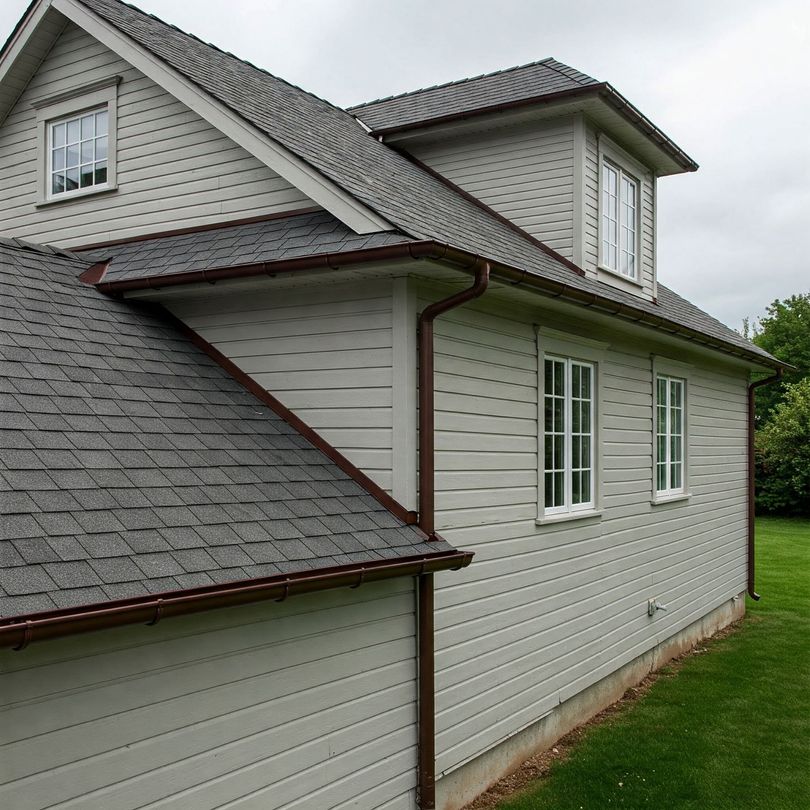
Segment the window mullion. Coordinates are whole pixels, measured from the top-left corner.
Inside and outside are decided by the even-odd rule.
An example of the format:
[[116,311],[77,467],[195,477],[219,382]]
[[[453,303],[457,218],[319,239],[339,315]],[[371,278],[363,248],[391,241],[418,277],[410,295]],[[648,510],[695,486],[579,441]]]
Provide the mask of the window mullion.
[[564,437],[565,501],[566,511],[571,511],[573,498],[572,493],[572,441],[571,437],[572,425],[571,413],[572,409],[571,375],[572,363],[568,358],[565,362],[565,397],[564,412],[565,416],[564,427]]

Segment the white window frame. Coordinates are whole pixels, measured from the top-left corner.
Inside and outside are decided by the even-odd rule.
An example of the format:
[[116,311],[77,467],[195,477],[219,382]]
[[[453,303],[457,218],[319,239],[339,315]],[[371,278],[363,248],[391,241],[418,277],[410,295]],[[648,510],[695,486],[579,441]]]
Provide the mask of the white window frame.
[[[537,327],[538,351],[538,434],[537,524],[541,525],[570,520],[601,516],[601,482],[602,456],[600,442],[600,424],[602,408],[599,364],[603,362],[607,344],[591,339],[546,327]],[[563,454],[564,461],[565,501],[563,506],[545,507],[545,366],[546,360],[561,361],[565,363],[565,444]],[[590,480],[590,502],[579,504],[572,504],[571,413],[571,364],[578,364],[591,369]]]
[[[637,287],[643,286],[642,278],[644,241],[642,208],[645,183],[651,180],[650,171],[600,133],[598,143],[599,158],[598,163],[598,245],[597,249],[598,261],[598,270],[610,275],[606,279],[615,279]],[[623,179],[633,182],[636,188],[635,233],[635,248],[634,275],[628,275],[621,272],[622,230],[622,203],[621,192]],[[604,254],[605,235],[604,230],[604,197],[605,193],[604,178],[606,164],[617,172],[617,239],[617,267],[610,266]]]
[[[53,204],[117,190],[117,92],[121,77],[117,76],[59,94],[32,101],[32,106],[37,110],[37,134],[38,148],[37,171],[37,206]],[[53,125],[80,117],[90,112],[95,112],[106,109],[108,120],[107,149],[107,179],[105,183],[53,194],[51,184],[51,134]]]
[[[651,490],[651,502],[654,505],[690,499],[689,479],[690,373],[691,365],[659,356],[652,356],[652,439],[653,459]],[[679,487],[671,487],[671,433],[669,426],[671,411],[669,406],[670,384],[671,380],[681,385],[681,483]],[[667,466],[667,488],[658,489],[658,469],[660,460],[658,448],[659,428],[659,406],[658,383],[659,379],[667,379],[666,442],[666,456],[664,460]]]

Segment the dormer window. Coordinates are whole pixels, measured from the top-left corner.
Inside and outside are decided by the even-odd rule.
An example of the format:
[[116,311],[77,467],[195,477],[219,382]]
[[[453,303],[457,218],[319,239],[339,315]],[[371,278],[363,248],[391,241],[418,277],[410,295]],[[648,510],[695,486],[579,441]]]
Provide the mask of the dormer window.
[[37,111],[39,156],[38,164],[40,173],[38,205],[46,205],[94,194],[111,191],[116,188],[116,153],[117,91],[120,77],[116,76],[32,102]]
[[93,110],[53,122],[48,123],[49,187],[48,193],[51,198],[83,190],[107,188],[108,168],[108,111],[106,105]]
[[610,160],[603,158],[601,180],[601,218],[600,267],[635,281],[638,275],[639,240],[639,183],[636,179]]

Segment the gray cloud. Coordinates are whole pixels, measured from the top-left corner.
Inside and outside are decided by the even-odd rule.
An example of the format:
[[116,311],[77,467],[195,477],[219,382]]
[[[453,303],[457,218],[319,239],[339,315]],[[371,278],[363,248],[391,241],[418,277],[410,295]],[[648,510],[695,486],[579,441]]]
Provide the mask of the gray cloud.
[[[561,2],[557,0],[502,0],[498,4],[467,0],[301,0],[269,3],[264,0],[195,0],[139,0],[140,7],[336,103],[344,105],[517,64],[551,55],[617,87],[702,164],[699,173],[661,179],[659,194],[659,277],[667,284],[734,327],[745,315],[759,316],[771,299],[810,289],[810,276],[802,253],[810,227],[810,6],[795,0],[761,3],[756,0],[681,0],[678,4],[631,0]],[[24,0],[4,0],[0,12],[0,39],[9,31],[28,3]]]

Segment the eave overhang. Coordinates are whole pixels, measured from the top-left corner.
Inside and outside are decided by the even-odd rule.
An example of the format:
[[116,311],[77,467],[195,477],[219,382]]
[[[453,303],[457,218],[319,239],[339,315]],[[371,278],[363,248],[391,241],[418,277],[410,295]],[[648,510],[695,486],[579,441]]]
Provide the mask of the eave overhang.
[[453,551],[426,555],[353,564],[257,579],[241,580],[225,584],[165,592],[132,599],[97,603],[69,609],[5,618],[0,621],[0,648],[10,648],[19,651],[34,642],[125,625],[142,624],[153,625],[167,618],[269,600],[282,601],[293,596],[342,587],[356,588],[367,583],[406,576],[419,576],[445,570],[457,570],[469,565],[473,556],[472,552]]
[[[496,115],[542,110],[547,113],[583,111],[598,122],[610,126],[612,117],[616,116],[630,125],[648,141],[651,147],[650,153],[646,158],[660,176],[697,170],[699,164],[610,84],[604,82],[558,92],[543,94],[480,107],[461,112],[374,129],[371,134],[386,141],[399,142],[440,132],[442,128],[465,122],[471,125]],[[358,117],[362,121],[362,108],[356,112]]]
[[305,271],[333,271],[357,265],[405,260],[430,261],[448,265],[456,269],[471,271],[482,260],[490,262],[493,278],[514,286],[522,285],[548,297],[559,299],[678,337],[744,360],[761,368],[790,368],[780,361],[740,347],[678,323],[670,318],[613,299],[512,266],[434,240],[421,240],[371,249],[309,256],[299,258],[128,279],[106,281],[102,278],[95,286],[101,292],[117,297],[139,291],[164,290],[192,284],[212,284],[240,279],[271,277]]

